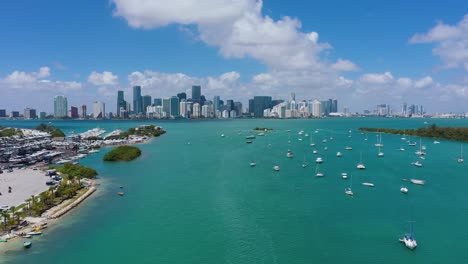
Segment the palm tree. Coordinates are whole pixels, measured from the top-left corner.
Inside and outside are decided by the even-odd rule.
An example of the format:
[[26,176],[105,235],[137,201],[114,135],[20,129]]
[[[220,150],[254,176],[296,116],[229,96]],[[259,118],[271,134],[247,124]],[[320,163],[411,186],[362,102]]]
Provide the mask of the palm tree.
[[16,218],[16,224],[19,224],[21,218],[25,216],[24,212],[19,210],[14,206],[13,205],[10,209],[12,217],[15,218]]
[[4,230],[6,230],[7,226],[7,222],[10,217],[10,213],[9,215],[8,211],[5,210],[1,212],[1,216],[3,217],[4,226]]

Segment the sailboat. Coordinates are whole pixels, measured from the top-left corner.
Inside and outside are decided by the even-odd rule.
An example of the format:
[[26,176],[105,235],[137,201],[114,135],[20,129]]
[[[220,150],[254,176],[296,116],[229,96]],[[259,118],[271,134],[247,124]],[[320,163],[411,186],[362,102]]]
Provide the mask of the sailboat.
[[382,141],[381,133],[380,132],[377,136],[377,140],[379,141],[375,144],[375,146],[381,148],[379,147],[384,147],[384,146],[381,141]]
[[351,176],[351,180],[350,187],[346,188],[345,189],[345,194],[351,196],[355,195],[354,194],[352,190],[352,174]]
[[251,167],[255,167],[256,165],[257,164],[253,161],[251,161],[250,166]]
[[324,173],[320,172],[319,168],[319,164],[317,164],[316,167],[316,172],[315,170],[316,174],[316,177],[323,177],[324,175]]
[[384,157],[384,153],[382,152],[380,146],[379,148],[378,155],[376,156],[380,157]]
[[356,168],[362,170],[366,168],[364,164],[362,162],[362,152],[360,152],[360,161],[357,165],[356,167],[358,167]]
[[288,149],[287,153],[287,157],[290,158],[292,158],[294,155],[291,150]]
[[462,163],[464,162],[463,153],[463,146],[461,143],[460,150],[460,156],[457,160],[457,162]]
[[410,225],[410,232],[405,234],[402,238],[399,239],[399,241],[405,244],[405,246],[411,250],[415,249],[417,247],[417,243],[413,233],[413,228],[412,223],[415,221],[409,221]]
[[306,161],[306,155],[304,155],[304,158],[302,166],[304,168],[308,167],[308,163]]
[[423,150],[422,147],[422,140],[420,137],[420,147],[419,151],[416,151],[415,154],[419,156],[422,156],[426,154]]

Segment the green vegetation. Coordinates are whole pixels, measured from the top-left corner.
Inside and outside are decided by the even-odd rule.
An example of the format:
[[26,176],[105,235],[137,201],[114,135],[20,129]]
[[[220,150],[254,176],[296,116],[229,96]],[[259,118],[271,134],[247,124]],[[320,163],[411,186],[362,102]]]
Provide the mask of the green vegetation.
[[9,137],[17,135],[22,135],[22,134],[21,130],[18,130],[14,128],[5,128],[1,129],[0,127],[0,137]]
[[51,169],[55,169],[59,172],[66,176],[70,179],[79,178],[86,178],[90,179],[94,178],[99,174],[94,169],[78,164],[66,163],[62,166],[52,166],[48,167]]
[[104,161],[129,161],[133,160],[137,158],[141,155],[141,151],[139,148],[132,146],[120,146],[116,148],[107,153],[103,158]]
[[257,127],[252,130],[257,131],[262,131],[263,132],[270,131],[274,130],[271,128]]
[[51,134],[52,137],[65,137],[65,134],[59,129],[53,126],[44,124],[45,123],[42,123],[36,127],[36,131],[37,130]]
[[412,136],[425,137],[436,138],[468,142],[468,127],[439,127],[433,124],[431,126],[414,129],[405,129],[407,130],[399,129],[377,128],[359,128],[359,130],[364,131],[375,132],[379,132],[391,134],[399,134],[403,135],[404,134]]
[[157,127],[153,125],[150,125],[146,126],[140,126],[136,128],[132,128],[128,129],[129,130],[118,135],[107,137],[106,139],[112,140],[113,139],[123,139],[127,138],[131,135],[143,136],[154,137],[158,137],[163,134],[167,132],[166,131],[159,127]]

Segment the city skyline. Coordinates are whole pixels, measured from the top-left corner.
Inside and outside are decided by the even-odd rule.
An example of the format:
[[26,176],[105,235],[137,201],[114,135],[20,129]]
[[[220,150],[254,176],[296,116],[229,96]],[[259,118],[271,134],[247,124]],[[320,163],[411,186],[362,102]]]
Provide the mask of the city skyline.
[[[270,96],[274,99],[288,100],[290,92],[296,92],[299,100],[338,98],[341,112],[345,106],[352,112],[362,111],[383,103],[398,107],[406,102],[425,106],[430,113],[445,112],[463,113],[468,99],[468,61],[466,57],[468,32],[468,12],[463,1],[452,1],[448,3],[429,3],[424,6],[400,1],[376,4],[370,1],[354,5],[350,3],[339,3],[348,7],[337,13],[333,8],[336,3],[307,3],[300,1],[287,2],[243,0],[234,2],[226,0],[211,1],[205,5],[197,5],[195,1],[160,3],[154,0],[143,10],[141,1],[115,0],[110,1],[85,1],[73,4],[66,4],[59,1],[39,1],[26,4],[20,1],[6,3],[5,13],[0,19],[0,30],[8,39],[0,53],[2,60],[0,64],[0,109],[22,112],[27,107],[50,113],[54,111],[49,99],[60,94],[68,97],[68,106],[92,106],[94,101],[101,101],[114,110],[118,89],[130,95],[134,86],[141,86],[144,95],[167,99],[182,92],[192,96],[192,85],[200,85],[209,100],[216,96],[241,102],[245,107],[253,96]],[[27,19],[18,23],[17,13],[21,10]],[[304,5],[313,8],[310,15]],[[68,16],[73,9],[75,19]],[[40,16],[37,10],[44,10]]]

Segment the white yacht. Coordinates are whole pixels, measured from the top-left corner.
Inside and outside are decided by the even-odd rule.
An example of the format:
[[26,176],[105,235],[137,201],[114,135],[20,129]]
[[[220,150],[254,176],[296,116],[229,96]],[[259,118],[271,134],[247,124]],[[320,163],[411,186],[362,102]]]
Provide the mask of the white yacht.
[[352,147],[351,146],[347,146],[346,145],[345,150],[352,150]]
[[413,165],[417,167],[421,167],[424,165],[418,161],[411,163]]
[[288,150],[287,155],[288,158],[290,158],[294,157],[294,154],[290,151],[292,150]]
[[221,134],[221,137],[225,137],[225,135],[223,134]]
[[322,163],[323,161],[324,160],[320,157],[317,157],[316,159],[316,163]]
[[380,148],[385,146],[382,144],[382,139],[381,134],[380,132],[377,136],[377,140],[379,141],[375,144],[374,143],[375,147],[379,147]]
[[317,163],[316,170],[316,177],[323,177],[324,175],[324,173],[320,172],[319,167],[319,166]]
[[250,164],[250,167],[255,167],[256,165],[256,164],[253,160]]
[[417,247],[417,243],[412,230],[413,229],[412,226],[413,221],[409,221],[410,225],[410,232],[406,234],[401,238],[398,240],[406,245],[405,246],[411,250],[415,249]]
[[281,168],[277,165],[276,164],[273,168],[274,171],[279,171],[280,169]]
[[362,151],[360,154],[360,161],[357,165],[356,167],[358,167],[356,168],[362,170],[366,168],[364,164],[362,162]]
[[370,187],[374,187],[374,184],[369,182],[363,182],[362,185],[365,186]]
[[350,188],[345,188],[345,193],[346,195],[353,196],[354,195],[352,189]]
[[410,180],[413,184],[420,185],[424,185],[425,183],[425,181],[424,180],[414,179],[410,179]]
[[97,149],[93,149],[88,152],[88,153],[92,154],[93,153],[97,153],[100,151]]
[[313,150],[313,154],[318,154],[318,151],[317,150]]
[[342,173],[341,174],[342,179],[347,179],[348,178],[348,174],[344,172]]
[[440,142],[438,141],[434,141],[433,144],[440,144]]
[[336,155],[338,157],[342,157],[342,153],[341,152],[337,152]]
[[400,151],[405,151],[405,148],[404,147],[400,147],[399,150]]
[[403,186],[403,187],[400,188],[400,192],[404,193],[405,194],[409,193],[408,192],[408,188]]
[[308,163],[306,161],[306,157],[304,154],[304,157],[302,167],[304,168],[308,167]]
[[378,155],[376,156],[380,157],[384,157],[384,154],[381,150],[379,146],[379,148]]

